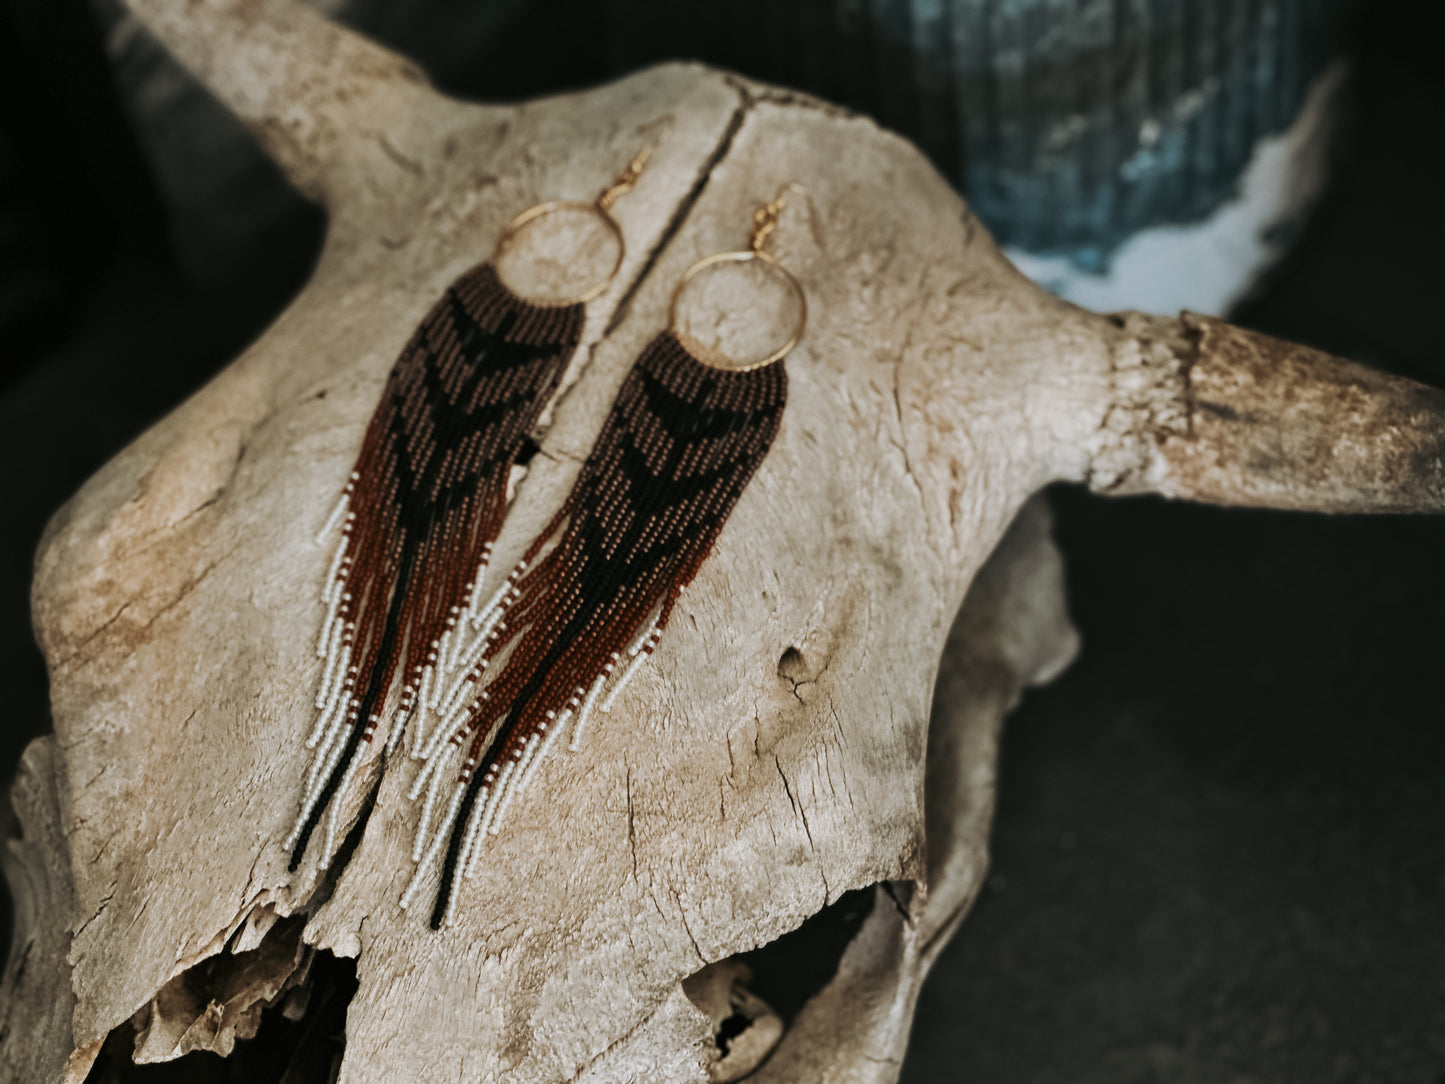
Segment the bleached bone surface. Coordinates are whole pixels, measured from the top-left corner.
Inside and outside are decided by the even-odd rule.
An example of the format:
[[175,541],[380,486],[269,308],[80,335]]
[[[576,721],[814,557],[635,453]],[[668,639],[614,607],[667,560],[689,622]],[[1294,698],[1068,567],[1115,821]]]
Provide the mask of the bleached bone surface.
[[[1234,502],[1332,508],[1441,506],[1439,395],[1205,319],[1100,318],[1046,297],[1010,267],[963,204],[909,143],[829,106],[691,65],[658,68],[596,90],[502,109],[441,99],[401,61],[282,0],[133,0],[137,14],[247,123],[302,189],[326,201],[332,226],[314,277],[288,310],[231,367],[110,462],[54,519],[39,553],[34,618],[50,666],[56,735],[31,749],[18,797],[27,835],[11,865],[22,899],[18,960],[6,979],[4,1067],[26,1080],[80,1080],[105,1035],[137,1014],[147,1058],[231,1042],[305,964],[305,952],[273,953],[271,970],[217,1008],[162,994],[176,975],[227,948],[263,950],[277,916],[307,913],[306,942],[359,958],[360,989],[349,1010],[343,1081],[703,1080],[716,1056],[710,1021],[679,985],[706,965],[773,940],[852,888],[913,881],[903,927],[877,907],[827,990],[802,1012],[764,1071],[775,1079],[889,1079],[923,968],[966,908],[983,865],[997,720],[1021,685],[1054,669],[1070,650],[1067,623],[1047,588],[1002,592],[1004,615],[981,624],[967,663],[940,686],[940,711],[960,721],[929,736],[937,663],[967,589],[1029,497],[1053,479]],[[435,934],[396,906],[410,867],[410,764],[387,770],[355,854],[324,904],[314,859],[291,876],[281,844],[299,802],[317,669],[318,594],[328,555],[311,541],[344,481],[391,361],[444,284],[487,253],[504,222],[541,199],[591,197],[647,141],[658,149],[637,189],[616,206],[629,246],[618,281],[590,307],[586,339],[517,495],[493,567],[504,570],[565,495],[633,357],[662,326],[673,282],[695,258],[739,244],[754,207],[794,183],[774,251],[806,286],[812,319],[789,360],[790,399],[780,436],[676,614],[656,657],[574,756],[549,761],[491,845],[450,930]],[[1034,519],[1030,582],[1049,583],[1050,551]]]

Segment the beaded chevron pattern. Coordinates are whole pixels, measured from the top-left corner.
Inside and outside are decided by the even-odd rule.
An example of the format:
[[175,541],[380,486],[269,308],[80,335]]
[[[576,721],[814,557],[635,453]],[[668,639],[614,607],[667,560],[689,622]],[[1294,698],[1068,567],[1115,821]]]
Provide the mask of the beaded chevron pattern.
[[564,737],[574,751],[595,712],[609,712],[615,699],[656,647],[681,592],[699,571],[726,519],[775,438],[786,399],[787,377],[781,362],[750,371],[725,371],[701,363],[669,330],[648,345],[628,376],[568,499],[491,599],[467,609],[442,638],[432,696],[413,721],[415,750],[423,762],[410,793],[423,802],[413,849],[416,871],[401,900],[408,907],[442,857],[441,879],[430,922],[434,929],[454,921],[459,880],[470,878],[486,836],[497,834],[515,797]]
[[342,497],[322,533],[322,540],[341,527],[341,536],[321,595],[326,611],[317,651],[324,663],[315,724],[306,742],[313,753],[300,811],[287,844],[295,870],[329,805],[323,862],[334,853],[340,795],[351,784],[391,702],[393,687],[400,678],[403,687],[390,722],[388,750],[393,749],[418,708],[435,701],[441,664],[464,655],[459,615],[478,611],[481,582],[503,515],[510,471],[581,337],[584,305],[541,306],[527,302],[510,291],[486,262],[456,279],[415,332],[392,369]]

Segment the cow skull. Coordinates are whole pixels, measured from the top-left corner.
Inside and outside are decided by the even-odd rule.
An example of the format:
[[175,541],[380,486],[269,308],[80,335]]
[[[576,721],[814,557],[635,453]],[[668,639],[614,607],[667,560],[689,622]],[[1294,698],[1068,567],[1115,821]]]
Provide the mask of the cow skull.
[[[8,1032],[0,1060],[15,1080],[81,1081],[116,1028],[142,1062],[231,1047],[258,1028],[264,1007],[300,1016],[317,950],[357,959],[358,988],[348,1007],[342,1081],[680,1081],[893,1081],[920,979],[976,893],[985,865],[999,720],[1025,686],[1058,672],[1075,648],[1039,489],[1056,480],[1233,504],[1328,510],[1434,510],[1445,504],[1439,393],[1203,317],[1096,316],[1050,298],[1018,274],[947,185],[908,142],[829,105],[696,66],[663,66],[589,92],[501,108],[446,100],[399,59],[285,0],[130,0],[137,14],[246,123],[299,188],[327,205],[330,231],[315,274],[287,311],[228,369],[113,460],[53,520],[38,560],[33,611],[52,677],[55,732],[28,750],[14,796],[25,829],[6,866],[18,901],[17,939],[0,1006]],[[805,285],[812,319],[789,365],[791,397],[780,436],[671,624],[665,649],[579,755],[553,764],[519,804],[449,929],[436,934],[396,905],[409,868],[407,768],[382,775],[372,808],[353,803],[347,860],[290,874],[281,846],[301,788],[314,673],[315,595],[328,557],[311,539],[342,484],[392,358],[441,287],[483,255],[512,214],[543,199],[589,196],[646,142],[657,149],[636,191],[616,207],[629,245],[619,278],[590,308],[583,346],[516,495],[494,566],[504,568],[563,499],[633,357],[663,324],[674,281],[696,257],[738,246],[755,205],[790,188],[775,252]],[[762,974],[790,944],[819,979],[785,1006]]]

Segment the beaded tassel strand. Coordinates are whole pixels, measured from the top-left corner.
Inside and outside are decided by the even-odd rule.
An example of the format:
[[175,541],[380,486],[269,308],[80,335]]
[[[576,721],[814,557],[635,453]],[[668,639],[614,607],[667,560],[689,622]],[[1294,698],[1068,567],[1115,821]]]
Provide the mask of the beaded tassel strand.
[[[414,799],[426,795],[414,847],[417,866],[402,901],[410,905],[438,859],[442,859],[441,881],[431,919],[433,927],[454,922],[459,881],[469,877],[486,839],[498,833],[513,802],[568,731],[574,752],[597,713],[606,714],[657,647],[682,589],[696,575],[733,507],[776,435],[786,395],[786,373],[777,363],[750,371],[720,371],[696,359],[670,330],[653,341],[635,364],[566,505],[540,534],[482,616],[489,638],[458,656],[447,677],[446,713],[419,752],[424,765],[411,790]],[[466,748],[459,768],[447,767]]]
[[[480,656],[493,630],[478,628],[478,597],[505,506],[507,476],[577,344],[582,330],[583,305],[541,306],[522,300],[504,285],[490,264],[479,265],[452,284],[415,333],[393,368],[345,490],[322,531],[322,541],[340,525],[342,532],[320,599],[326,610],[317,652],[324,662],[316,701],[317,719],[306,741],[314,753],[298,815],[286,844],[295,870],[329,805],[324,862],[331,854],[337,828],[338,800],[358,774],[363,752],[383,727],[389,732],[386,749],[393,752],[411,724],[417,749],[429,717],[443,707],[442,677],[447,668]],[[390,707],[396,683],[402,686],[396,706]]]

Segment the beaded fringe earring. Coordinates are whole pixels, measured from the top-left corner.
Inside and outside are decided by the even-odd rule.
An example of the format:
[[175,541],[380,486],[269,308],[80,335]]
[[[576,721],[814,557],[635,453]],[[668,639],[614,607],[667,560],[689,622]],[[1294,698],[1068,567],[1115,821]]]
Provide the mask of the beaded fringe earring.
[[[575,751],[594,712],[607,713],[621,691],[656,648],[680,594],[699,571],[725,521],[775,438],[786,399],[787,379],[781,360],[801,337],[807,304],[800,284],[763,249],[783,206],[781,197],[757,212],[749,249],[715,255],[689,268],[674,293],[669,327],[645,348],[625,382],[568,500],[530,546],[480,620],[496,636],[477,657],[460,659],[448,669],[443,721],[420,750],[423,764],[409,795],[423,800],[412,856],[418,867],[400,902],[410,905],[440,854],[446,853],[431,921],[433,929],[454,922],[459,878],[469,878],[486,836],[497,834],[515,797],[570,730],[569,747]],[[677,329],[677,300],[693,275],[719,262],[757,261],[788,284],[800,308],[797,329],[783,348],[753,364],[737,365],[710,353]],[[510,646],[510,652],[491,681],[481,682],[486,664]]]
[[[419,734],[429,711],[440,710],[447,690],[439,676],[453,667],[477,665],[495,626],[481,618],[496,605],[478,594],[505,509],[509,473],[581,338],[587,301],[599,295],[621,266],[625,250],[621,228],[611,214],[612,205],[634,185],[651,151],[647,147],[594,202],[556,201],[533,206],[509,223],[490,258],[452,283],[415,332],[394,365],[347,485],[317,541],[342,528],[320,600],[327,609],[316,653],[324,662],[315,723],[305,744],[313,753],[300,810],[286,845],[295,871],[328,805],[323,862],[334,853],[340,801],[387,711],[394,683],[404,676],[399,703],[389,721],[388,754],[410,724]],[[496,266],[524,226],[558,210],[596,213],[617,242],[617,256],[607,276],[576,297],[543,303],[523,299],[503,284]]]

